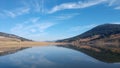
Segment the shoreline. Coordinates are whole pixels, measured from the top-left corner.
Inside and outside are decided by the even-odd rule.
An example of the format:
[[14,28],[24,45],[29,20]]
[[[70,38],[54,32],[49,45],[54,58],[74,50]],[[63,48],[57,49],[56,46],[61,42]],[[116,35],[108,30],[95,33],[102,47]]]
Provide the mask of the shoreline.
[[22,49],[33,47],[38,46],[43,46],[56,45],[61,45],[66,44],[68,43],[63,43],[49,42],[26,42],[28,41],[22,42],[15,42],[11,41],[13,42],[9,41],[7,42],[0,42],[0,56],[12,53],[16,52]]

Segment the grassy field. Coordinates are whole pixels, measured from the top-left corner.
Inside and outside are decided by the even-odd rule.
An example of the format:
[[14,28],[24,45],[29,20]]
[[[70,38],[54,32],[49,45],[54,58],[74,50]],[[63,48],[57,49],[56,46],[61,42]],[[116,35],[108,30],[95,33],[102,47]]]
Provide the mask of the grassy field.
[[14,51],[25,48],[29,47],[42,46],[55,45],[59,45],[57,44],[61,45],[59,44],[64,44],[66,43],[62,43],[48,42],[16,42],[9,41],[5,42],[0,42],[0,54],[6,53]]
[[62,44],[64,43],[60,43],[48,42],[13,42],[9,41],[11,42],[0,42],[0,47],[27,47],[38,46],[51,45]]

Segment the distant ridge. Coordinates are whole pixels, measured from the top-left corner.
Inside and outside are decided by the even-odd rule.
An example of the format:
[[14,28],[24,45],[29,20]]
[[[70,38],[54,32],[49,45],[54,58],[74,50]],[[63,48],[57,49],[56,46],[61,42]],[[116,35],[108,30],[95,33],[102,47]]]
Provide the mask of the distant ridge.
[[[60,40],[55,41],[58,42],[73,42],[77,40],[81,41],[80,42],[84,41],[89,42],[90,41],[102,39],[110,37],[112,38],[108,38],[111,39],[114,37],[114,41],[116,39],[119,39],[120,41],[120,24],[101,24],[103,25],[99,25],[88,31],[84,33],[74,37],[66,39]],[[116,38],[115,37],[116,35],[118,37]],[[111,36],[112,36],[113,37],[111,37]]]
[[28,39],[15,35],[2,32],[0,32],[0,41],[33,41]]

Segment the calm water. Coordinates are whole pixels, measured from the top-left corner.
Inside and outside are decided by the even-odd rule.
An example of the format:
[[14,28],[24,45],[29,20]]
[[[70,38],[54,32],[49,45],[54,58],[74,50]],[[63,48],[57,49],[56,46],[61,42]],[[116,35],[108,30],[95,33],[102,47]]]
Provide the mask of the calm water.
[[4,56],[0,56],[0,68],[120,68],[120,63],[107,63],[99,61],[83,53],[82,52],[67,48],[54,46],[46,46],[42,47],[36,47],[30,48],[23,50],[20,51],[13,54],[6,55]]

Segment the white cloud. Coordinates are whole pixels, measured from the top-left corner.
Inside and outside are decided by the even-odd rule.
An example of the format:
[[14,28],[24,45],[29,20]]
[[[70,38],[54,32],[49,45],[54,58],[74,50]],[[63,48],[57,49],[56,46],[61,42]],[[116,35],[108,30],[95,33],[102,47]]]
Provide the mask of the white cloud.
[[4,9],[4,11],[2,12],[0,12],[1,13],[3,14],[1,15],[0,13],[0,17],[1,16],[5,16],[4,15],[14,18],[21,15],[29,13],[37,13],[35,12],[43,14],[46,13],[54,13],[58,11],[69,9],[81,9],[93,6],[100,4],[107,4],[110,8],[111,6],[115,8],[113,9],[120,9],[120,0],[87,0],[75,2],[68,2],[53,6],[50,10],[44,6],[46,6],[45,3],[47,3],[43,0],[34,0],[26,1],[28,0],[23,0],[22,4],[22,8],[17,7],[19,8],[13,8],[13,10],[10,10]]
[[35,23],[39,21],[41,19],[38,17],[33,18],[29,19],[31,20],[25,21],[29,23],[30,22]]
[[14,14],[14,13],[10,11],[4,10],[4,15],[12,17],[12,18],[16,16],[16,14]]
[[85,0],[85,1],[71,2],[64,3],[54,6],[50,11],[49,9],[48,13],[55,13],[55,12],[67,9],[80,9],[89,7],[94,6],[100,4],[106,4],[111,7],[112,6],[114,6],[114,9],[120,9],[120,0]]
[[120,7],[120,0],[107,0],[107,1],[109,4],[109,6],[115,6],[119,5]]
[[24,6],[31,8],[31,11],[34,12],[44,13],[45,10],[44,5],[44,0],[31,0],[29,1],[24,1],[22,2]]
[[23,35],[30,34],[32,32],[36,32],[37,31],[41,33],[42,32],[43,32],[54,25],[56,24],[54,23],[47,22],[41,23],[37,22],[39,23],[32,23],[34,22],[27,24],[26,23],[20,24],[18,24],[13,28],[11,30],[12,33],[22,34]]
[[64,4],[57,5],[51,9],[48,13],[53,13],[61,10],[70,9],[77,9],[84,8],[92,6],[105,2],[107,0],[90,0],[92,1],[87,1],[83,2],[81,1],[68,3],[62,3]]
[[[1,13],[0,11],[0,16],[4,17],[7,16],[13,18],[17,17],[18,16],[30,13],[37,13],[35,12],[43,13],[45,9],[44,6],[44,1],[42,0],[32,0],[28,1],[22,1],[22,4],[21,5],[23,6],[19,7],[13,8],[10,10],[6,9],[2,9]],[[21,1],[20,0],[20,2],[21,2]]]
[[120,22],[111,22],[111,24],[120,24]]
[[70,19],[76,16],[80,15],[80,13],[72,13],[70,14],[61,14],[57,16],[55,16],[53,17],[57,20],[63,20]]
[[3,10],[2,14],[6,16],[14,18],[21,15],[28,13],[29,13],[29,11],[30,9],[25,7],[23,8],[19,8],[11,10]]
[[94,24],[92,24],[90,25],[78,26],[77,26],[70,28],[70,30],[68,31],[73,32],[81,32],[82,34],[82,32],[90,29],[98,25]]
[[38,27],[40,32],[43,32],[50,27],[54,25],[55,25],[55,23],[45,22],[47,23],[35,24],[36,27]]
[[[39,22],[39,19],[37,18],[33,18],[31,19],[26,21],[21,24],[17,24],[16,26],[11,29],[11,33],[14,34],[27,38],[33,39],[33,36],[35,37],[34,40],[39,39],[37,38],[41,39],[39,38],[47,33],[46,31],[49,27],[50,28],[56,24],[57,23],[45,22]],[[31,35],[32,37],[30,37]],[[45,37],[45,36],[44,35],[44,37]]]
[[116,8],[117,10],[120,9],[120,0],[107,0],[107,2],[109,6],[113,6],[115,10]]
[[120,6],[114,8],[117,10],[120,10]]
[[37,1],[33,0],[36,1],[34,3],[34,7],[37,13],[38,12],[42,12],[43,14],[44,10],[44,1],[43,0],[39,1]]
[[33,33],[37,31],[36,29],[31,29],[30,31]]
[[113,4],[117,1],[115,0],[107,0],[109,4],[109,6],[115,5]]

